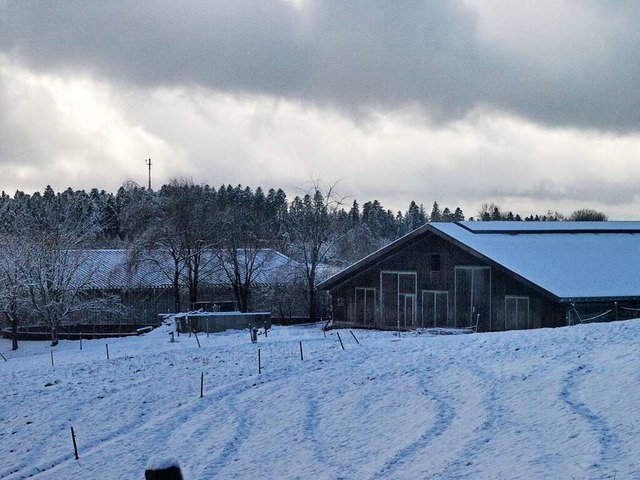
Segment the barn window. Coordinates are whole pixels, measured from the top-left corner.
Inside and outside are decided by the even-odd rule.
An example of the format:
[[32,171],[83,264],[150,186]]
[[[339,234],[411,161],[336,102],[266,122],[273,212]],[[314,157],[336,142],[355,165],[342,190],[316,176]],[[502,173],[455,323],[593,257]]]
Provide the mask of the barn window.
[[441,258],[440,254],[431,254],[430,257],[430,267],[432,272],[439,272],[441,269]]
[[524,329],[529,328],[529,297],[525,296],[505,296],[505,330]]

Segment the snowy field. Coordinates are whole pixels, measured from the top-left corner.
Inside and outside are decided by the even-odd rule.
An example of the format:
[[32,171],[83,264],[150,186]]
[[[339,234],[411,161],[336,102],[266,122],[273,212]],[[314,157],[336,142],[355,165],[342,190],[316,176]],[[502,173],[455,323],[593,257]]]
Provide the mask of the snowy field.
[[[335,330],[324,336],[319,326],[277,327],[251,345],[247,331],[197,337],[181,336],[170,344],[167,326],[141,337],[82,342],[63,341],[54,350],[55,367],[51,365],[51,349],[47,343],[22,342],[17,352],[11,352],[9,340],[0,340],[0,350],[9,361],[0,360],[0,479],[140,479],[150,458],[176,457],[187,479],[238,478],[282,479],[566,479],[640,479],[640,320],[532,331],[449,336],[412,333],[398,338],[392,333],[354,330],[360,346],[347,330],[339,330],[346,349],[341,348]],[[70,427],[76,432],[80,461],[75,461]],[[262,373],[258,375],[257,348],[261,348]],[[200,398],[200,374],[204,374],[204,398]],[[300,340],[303,346],[304,361],[300,361]]]

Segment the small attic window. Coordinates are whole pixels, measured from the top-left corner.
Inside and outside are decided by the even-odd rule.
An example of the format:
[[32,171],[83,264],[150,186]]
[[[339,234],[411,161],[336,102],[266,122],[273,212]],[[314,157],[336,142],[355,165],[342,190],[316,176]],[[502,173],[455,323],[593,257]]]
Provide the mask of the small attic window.
[[430,267],[431,271],[433,271],[437,272],[441,270],[441,258],[440,254],[431,254],[430,257]]

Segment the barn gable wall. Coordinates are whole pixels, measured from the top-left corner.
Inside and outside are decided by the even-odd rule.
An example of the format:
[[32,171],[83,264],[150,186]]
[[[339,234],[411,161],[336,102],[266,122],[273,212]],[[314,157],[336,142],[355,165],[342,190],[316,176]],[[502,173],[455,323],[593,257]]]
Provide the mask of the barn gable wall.
[[[535,328],[565,325],[565,308],[510,275],[504,270],[488,264],[439,236],[429,233],[399,250],[382,258],[367,269],[346,279],[345,282],[330,290],[332,296],[334,320],[339,323],[372,327],[392,328],[397,327],[477,327],[477,331],[498,331],[517,328]],[[399,285],[397,292],[392,290],[395,282]],[[413,280],[415,287],[410,286]]]

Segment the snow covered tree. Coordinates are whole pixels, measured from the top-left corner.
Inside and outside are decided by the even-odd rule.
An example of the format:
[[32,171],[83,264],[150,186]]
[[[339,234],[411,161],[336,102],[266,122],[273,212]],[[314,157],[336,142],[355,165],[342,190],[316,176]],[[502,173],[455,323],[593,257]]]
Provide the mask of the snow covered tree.
[[78,206],[75,202],[54,193],[49,187],[32,205],[31,216],[26,219],[25,227],[21,232],[24,236],[21,262],[23,270],[21,274],[24,281],[31,309],[40,321],[49,329],[53,346],[58,344],[58,329],[64,321],[82,313],[112,311],[118,310],[119,304],[112,298],[95,294],[93,279],[100,266],[89,262],[86,253],[83,249],[91,246],[99,227],[93,218],[78,215]]
[[316,283],[318,279],[319,267],[328,260],[336,241],[340,230],[337,218],[337,211],[342,203],[335,191],[335,183],[323,189],[318,181],[314,180],[311,189],[307,191],[303,197],[295,197],[290,206],[289,222],[290,248],[295,257],[302,262],[308,295],[309,309],[309,316],[311,321],[317,320],[319,313]]
[[411,201],[411,202],[404,218],[404,222],[406,223],[406,231],[408,232],[412,231],[426,223],[426,219],[424,213],[424,209],[418,206],[415,201]]
[[356,200],[354,200],[351,208],[348,215],[349,217],[349,223],[351,226],[355,226],[359,224],[360,222],[360,213],[359,206]]
[[248,187],[243,189],[240,185],[235,188],[220,189],[219,201],[216,213],[216,224],[215,229],[217,233],[213,251],[217,261],[217,265],[225,274],[233,290],[239,309],[244,312],[250,310],[252,286],[258,273],[268,267],[275,253],[267,248],[280,246],[282,235],[279,214],[273,217],[263,209],[259,208],[260,201],[256,202],[256,198]]
[[9,202],[3,202],[0,206],[0,217],[2,221],[0,225],[0,310],[6,318],[11,328],[12,350],[18,350],[18,328],[21,316],[25,312],[24,308],[27,290],[27,282],[24,277],[25,267],[24,242],[15,227],[20,215],[16,210],[16,205]]

